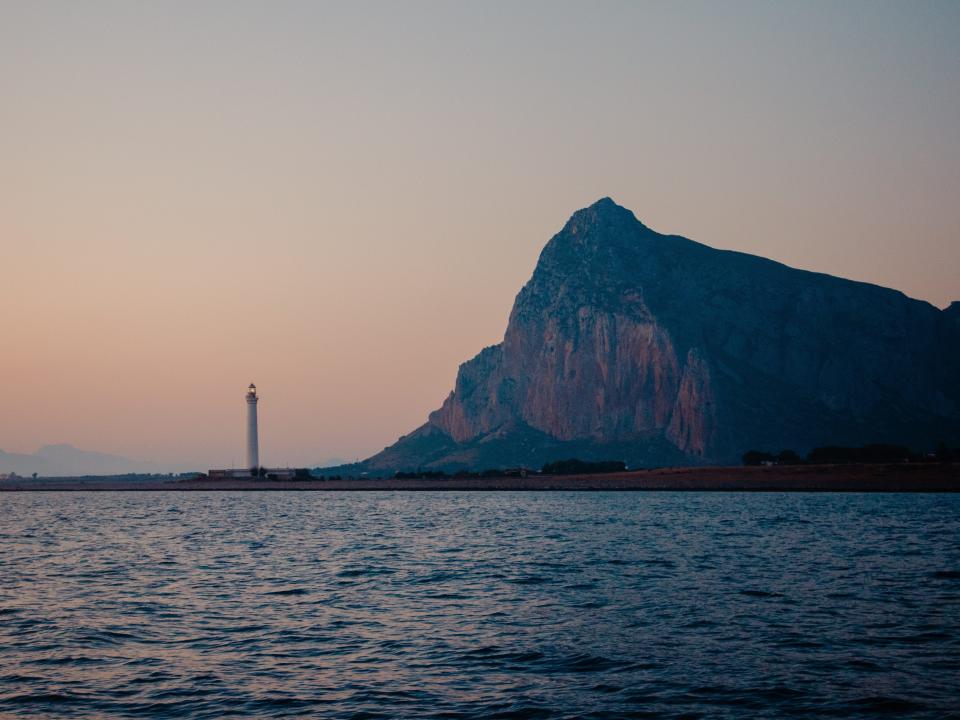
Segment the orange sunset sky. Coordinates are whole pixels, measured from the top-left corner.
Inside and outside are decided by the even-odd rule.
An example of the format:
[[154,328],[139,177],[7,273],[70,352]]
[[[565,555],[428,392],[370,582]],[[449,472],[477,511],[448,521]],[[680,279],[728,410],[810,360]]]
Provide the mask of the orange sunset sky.
[[573,211],[609,194],[654,229],[824,272],[889,286],[942,307],[960,295],[960,4],[954,2],[662,3],[91,2],[0,3],[0,265],[2,269],[0,449],[22,453],[56,442],[154,461],[173,471],[243,463],[243,391],[251,380],[260,388],[261,458],[269,466],[366,457],[422,423],[452,388],[458,364],[501,338],[514,296],[533,270],[539,251]]

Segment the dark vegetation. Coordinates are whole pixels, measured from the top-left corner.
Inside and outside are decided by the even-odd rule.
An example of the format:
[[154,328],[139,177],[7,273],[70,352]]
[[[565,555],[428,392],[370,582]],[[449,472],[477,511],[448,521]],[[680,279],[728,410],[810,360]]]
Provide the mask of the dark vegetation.
[[857,447],[837,446],[816,447],[804,457],[792,450],[782,450],[777,454],[755,450],[747,451],[742,457],[743,464],[749,466],[769,464],[785,465],[852,464],[865,464],[911,462],[947,462],[960,461],[960,449],[952,448],[941,442],[935,452],[918,453],[903,445],[877,443]]
[[524,477],[538,473],[524,468],[497,469],[493,468],[478,472],[463,470],[459,470],[453,473],[448,473],[444,471],[431,470],[399,471],[394,474],[395,479],[431,479],[435,480],[454,479],[508,477]]
[[268,479],[274,479],[291,480],[297,482],[323,481],[326,480],[339,480],[343,478],[339,475],[332,475],[328,477],[321,475],[314,475],[310,468],[295,468],[293,478],[279,478],[272,474],[268,474]]
[[595,474],[615,472],[624,472],[627,468],[626,463],[619,461],[602,461],[594,462],[582,461],[575,458],[545,464],[541,472],[545,474],[565,475],[582,474]]
[[625,471],[627,467],[623,461],[603,461],[591,462],[573,458],[547,463],[538,471],[523,467],[507,468],[491,468],[477,472],[465,470],[461,470],[451,473],[440,470],[397,471],[394,475],[395,479],[432,479],[437,480],[475,478],[524,477],[540,475],[564,475],[608,473]]

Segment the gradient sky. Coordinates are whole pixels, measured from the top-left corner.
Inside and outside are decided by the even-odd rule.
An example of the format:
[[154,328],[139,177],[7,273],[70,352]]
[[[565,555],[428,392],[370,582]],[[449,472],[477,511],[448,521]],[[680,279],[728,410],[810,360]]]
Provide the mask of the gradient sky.
[[330,457],[363,458],[421,423],[451,389],[458,364],[502,337],[510,306],[545,243],[573,211],[608,194],[655,229],[833,274],[892,286],[942,307],[960,295],[960,2],[646,3],[475,2],[53,2],[0,2],[0,265],[2,269],[0,449],[25,453],[52,441],[158,461],[175,470],[243,462],[243,389],[252,380],[260,386],[262,460],[268,464],[313,464]]

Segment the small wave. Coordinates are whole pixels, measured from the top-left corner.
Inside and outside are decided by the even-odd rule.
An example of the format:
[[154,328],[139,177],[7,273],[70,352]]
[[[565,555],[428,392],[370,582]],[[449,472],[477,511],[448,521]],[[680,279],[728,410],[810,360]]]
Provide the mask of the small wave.
[[171,700],[179,700],[183,698],[192,698],[206,695],[209,691],[208,688],[200,687],[181,686],[179,687],[170,687],[159,690],[150,694],[149,698],[154,701]]
[[805,638],[789,638],[777,642],[777,645],[781,647],[801,650],[806,649],[817,649],[823,647],[823,643]]
[[605,607],[609,605],[609,602],[605,600],[598,600],[589,600],[574,604],[573,607],[580,609],[597,609]]
[[288,589],[284,589],[264,592],[265,595],[280,596],[299,596],[308,594],[308,590],[301,588],[292,588]]
[[533,575],[509,580],[508,582],[515,585],[536,585],[549,584],[554,582],[553,580],[547,577],[538,575]]
[[0,699],[0,705],[4,704],[13,705],[54,704],[58,705],[67,704],[74,704],[79,702],[83,702],[85,698],[73,694],[57,693],[24,693]]
[[132,684],[147,684],[165,682],[169,681],[175,678],[175,676],[167,671],[157,670],[147,674],[134,677],[127,681]]
[[909,644],[922,644],[926,643],[948,641],[953,637],[948,633],[940,631],[931,631],[929,632],[923,632],[905,636],[898,637],[897,640]]
[[425,584],[440,583],[458,579],[459,575],[454,573],[438,571],[415,578],[412,582],[415,584]]
[[71,656],[60,656],[35,659],[32,664],[42,666],[70,666],[99,665],[108,662],[105,658],[82,655],[78,656]]
[[753,589],[739,590],[739,594],[745,596],[749,597],[764,598],[781,597],[783,596],[777,593]]
[[606,672],[631,667],[632,663],[584,653],[568,657],[556,663],[552,663],[551,671],[555,670],[560,672],[583,673]]
[[718,623],[708,620],[701,619],[695,620],[686,623],[681,626],[685,629],[700,629],[705,628],[716,627]]
[[270,626],[262,624],[249,624],[243,625],[231,626],[223,628],[222,632],[231,634],[238,633],[247,633],[264,631],[270,629]]
[[436,600],[468,600],[470,596],[460,593],[425,593],[423,597]]
[[368,577],[393,574],[395,571],[388,568],[374,568],[369,568],[346,569],[337,573],[337,577],[346,578]]
[[803,697],[805,693],[799,690],[783,685],[777,685],[773,686],[749,690],[751,694],[765,701],[777,701],[792,700]]
[[259,698],[249,704],[248,709],[256,712],[277,710],[278,711],[285,711],[294,710],[302,708],[309,708],[316,705],[316,700],[311,698],[282,696],[276,697]]
[[960,571],[956,570],[940,570],[932,573],[932,577],[936,579],[960,579]]
[[89,647],[119,646],[126,642],[135,640],[142,639],[131,633],[117,630],[98,630],[100,631],[85,632],[76,639]]
[[650,565],[660,567],[673,568],[677,565],[675,562],[670,560],[659,558],[652,558],[641,561],[644,565]]
[[484,716],[493,720],[547,720],[550,718],[557,717],[558,713],[549,709],[537,705],[525,704],[518,704],[509,708],[497,711],[492,711]]
[[624,689],[621,686],[602,683],[598,683],[592,687],[593,691],[602,693],[607,694],[615,694],[620,692]]
[[884,668],[880,665],[872,661],[856,658],[848,660],[846,664],[850,667],[865,671],[872,672],[882,671]]
[[900,715],[904,713],[921,711],[927,709],[926,705],[903,698],[892,696],[882,696],[863,697],[846,704],[853,709],[873,715]]
[[524,665],[537,662],[544,659],[545,655],[538,651],[512,651],[493,645],[469,650],[463,654],[467,659],[474,662],[478,661],[482,664],[491,664]]
[[16,683],[21,684],[35,682],[44,678],[36,676],[25,675],[16,673],[5,675],[0,675],[0,683],[7,683],[11,684]]

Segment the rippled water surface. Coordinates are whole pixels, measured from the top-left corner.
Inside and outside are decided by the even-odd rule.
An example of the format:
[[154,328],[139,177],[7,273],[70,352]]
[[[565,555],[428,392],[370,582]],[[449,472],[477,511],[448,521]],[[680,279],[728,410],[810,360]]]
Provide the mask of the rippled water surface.
[[0,717],[310,717],[365,718],[784,717],[960,717],[960,497],[941,495],[650,493],[111,493],[0,493]]

